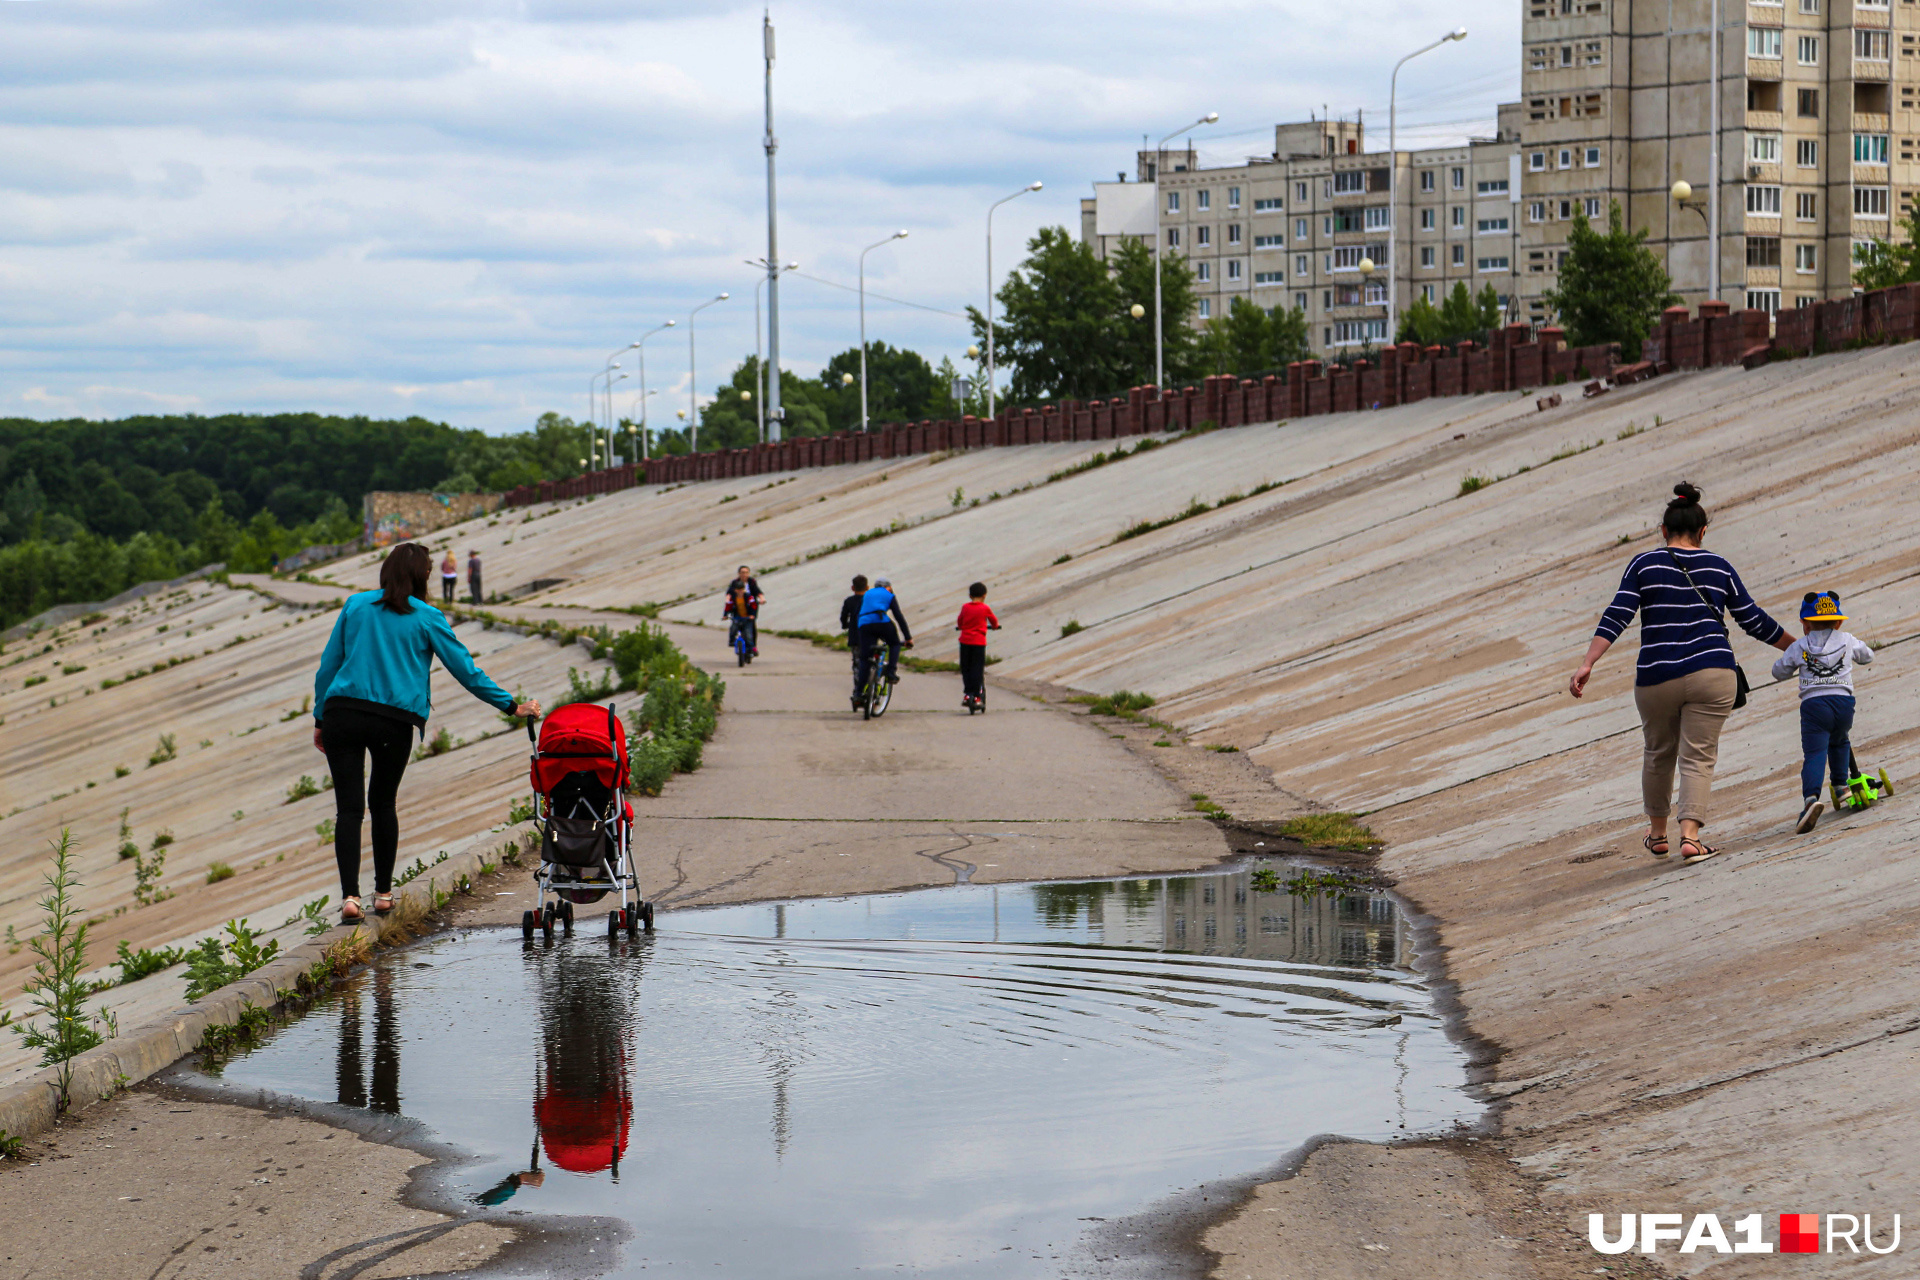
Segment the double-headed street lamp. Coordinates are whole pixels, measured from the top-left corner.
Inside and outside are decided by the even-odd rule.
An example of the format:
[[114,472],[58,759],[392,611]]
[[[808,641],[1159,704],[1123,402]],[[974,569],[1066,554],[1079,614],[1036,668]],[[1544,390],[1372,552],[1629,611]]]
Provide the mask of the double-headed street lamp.
[[644,356],[644,343],[650,337],[676,325],[677,321],[670,319],[644,335],[634,345],[637,351],[638,367],[640,377],[641,447],[641,456],[643,460],[648,457],[649,445],[646,417],[646,399],[652,393],[647,390]]
[[1160,221],[1163,206],[1159,182],[1165,146],[1169,141],[1198,127],[1217,122],[1219,118],[1217,112],[1209,112],[1198,120],[1171,133],[1162,139],[1156,149],[1154,163],[1154,252],[1153,257],[1155,298],[1154,305],[1155,335],[1155,381],[1156,395],[1163,394],[1164,386],[1162,276],[1161,266],[1163,253],[1162,232]]
[[770,280],[777,280],[778,274],[798,269],[798,262],[790,262],[780,266],[776,272],[765,258],[747,261],[747,265],[761,268],[766,274],[755,284],[755,302],[757,418],[758,436],[761,443],[767,443],[766,420],[766,361],[761,348],[760,288]]
[[688,422],[689,438],[689,453],[697,452],[697,431],[698,427],[697,404],[697,368],[695,338],[695,318],[700,311],[710,306],[728,299],[731,294],[723,291],[714,298],[695,307],[689,312],[689,361],[690,377]]
[[1398,163],[1397,138],[1397,76],[1402,66],[1413,58],[1438,48],[1446,43],[1464,40],[1468,33],[1465,27],[1459,27],[1446,35],[1406,55],[1396,63],[1390,78],[1388,255],[1386,267],[1388,278],[1388,341],[1393,340],[1397,326],[1397,281],[1398,277],[1397,230],[1400,210],[1397,195]]
[[862,250],[859,256],[859,319],[860,341],[860,429],[864,434],[868,429],[868,393],[867,348],[864,301],[864,262],[866,254],[877,248],[896,240],[906,238],[909,232],[903,228],[890,236]]
[[1043,190],[1043,183],[1037,180],[991,205],[987,217],[986,255],[987,277],[986,317],[987,323],[987,382],[988,418],[994,417],[995,411],[993,302],[994,298],[994,276],[992,262],[992,214],[999,206],[1028,193]]

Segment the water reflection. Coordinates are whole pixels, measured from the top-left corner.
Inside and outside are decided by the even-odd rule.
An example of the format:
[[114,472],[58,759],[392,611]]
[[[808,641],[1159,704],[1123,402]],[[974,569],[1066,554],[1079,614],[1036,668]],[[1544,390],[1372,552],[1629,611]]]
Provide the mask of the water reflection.
[[635,1230],[621,1275],[677,1264],[724,1276],[828,1278],[895,1266],[929,1275],[996,1277],[1056,1275],[1090,1220],[1122,1218],[1192,1185],[1261,1169],[1318,1132],[1379,1138],[1443,1126],[1475,1111],[1459,1090],[1463,1068],[1414,973],[1405,928],[1384,895],[1308,900],[1251,890],[1244,873],[1039,886],[985,886],[663,914],[660,934],[632,942],[579,936],[523,946],[517,933],[487,931],[426,942],[358,977],[339,997],[226,1067],[227,1081],[407,1114],[479,1159],[456,1175],[461,1194],[482,1205],[623,1217]]

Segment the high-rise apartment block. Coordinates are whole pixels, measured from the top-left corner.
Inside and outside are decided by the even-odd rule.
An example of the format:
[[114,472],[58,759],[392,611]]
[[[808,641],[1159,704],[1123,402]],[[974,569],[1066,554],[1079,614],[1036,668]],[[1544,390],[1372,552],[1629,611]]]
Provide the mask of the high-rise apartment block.
[[[1494,137],[1395,155],[1368,151],[1358,120],[1278,125],[1273,153],[1237,165],[1200,168],[1194,151],[1139,152],[1132,181],[1096,185],[1097,198],[1082,201],[1082,237],[1104,256],[1118,237],[1101,234],[1100,202],[1127,203],[1123,188],[1157,181],[1161,247],[1187,257],[1197,277],[1196,325],[1225,312],[1233,298],[1305,311],[1315,351],[1326,354],[1387,339],[1389,218],[1397,223],[1393,269],[1401,311],[1420,295],[1435,300],[1463,281],[1475,295],[1492,283],[1508,318],[1542,323],[1575,217],[1603,222],[1614,200],[1665,263],[1678,293],[1691,305],[1711,297],[1769,312],[1848,294],[1856,246],[1894,234],[1893,220],[1913,207],[1920,124],[1920,0],[1749,0],[1523,0],[1521,100],[1500,106]],[[1397,168],[1397,208],[1389,206],[1390,166]],[[1671,195],[1677,180],[1693,188],[1685,203]],[[1714,191],[1712,156],[1717,123],[1719,183]],[[1717,277],[1709,219],[1718,217]],[[1125,234],[1154,234],[1134,223]]]

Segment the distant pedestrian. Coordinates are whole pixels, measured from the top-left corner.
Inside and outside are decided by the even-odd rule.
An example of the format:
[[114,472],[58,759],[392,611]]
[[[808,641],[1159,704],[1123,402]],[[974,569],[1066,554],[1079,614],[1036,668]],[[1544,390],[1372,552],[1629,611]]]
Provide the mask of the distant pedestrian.
[[440,567],[443,604],[450,607],[454,601],[458,577],[458,564],[456,558],[449,547],[445,554]]
[[[477,667],[445,614],[425,604],[433,560],[427,547],[407,542],[392,548],[381,565],[379,589],[350,595],[338,615],[319,664],[314,691],[314,746],[328,757],[336,796],[335,851],[341,880],[343,921],[362,919],[359,881],[362,819],[371,811],[376,914],[392,909],[391,884],[398,843],[397,794],[417,729],[422,733],[431,710],[430,671],[434,656],[472,694],[503,712],[538,717],[538,702],[518,702]],[[371,755],[371,777],[365,770]]]
[[1834,805],[1838,808],[1855,774],[1850,735],[1856,709],[1852,667],[1873,662],[1872,649],[1839,626],[1846,621],[1837,592],[1807,592],[1801,610],[1805,636],[1789,645],[1771,669],[1776,679],[1784,680],[1798,673],[1803,764],[1801,779],[1802,807],[1795,831],[1803,834],[1813,830],[1824,808],[1820,795],[1822,777],[1830,772]]
[[467,575],[471,601],[472,605],[477,606],[483,603],[482,586],[482,567],[481,556],[477,549],[470,550],[467,565]]
[[984,705],[984,677],[987,631],[1000,629],[1000,622],[986,603],[987,588],[984,583],[976,582],[969,586],[969,601],[960,608],[956,625],[959,635],[959,660],[963,683],[963,708],[971,710]]
[[1783,628],[1755,603],[1729,561],[1700,547],[1709,519],[1695,485],[1677,484],[1660,523],[1665,547],[1640,553],[1629,562],[1614,600],[1603,613],[1587,655],[1568,683],[1571,695],[1581,697],[1597,661],[1619,637],[1638,610],[1641,617],[1641,643],[1637,662],[1635,699],[1644,734],[1643,798],[1650,829],[1642,844],[1656,857],[1669,856],[1668,821],[1672,811],[1676,760],[1679,773],[1680,854],[1686,863],[1697,863],[1718,853],[1702,839],[1722,728],[1743,690],[1724,615],[1729,612],[1752,638],[1784,650],[1790,643]]

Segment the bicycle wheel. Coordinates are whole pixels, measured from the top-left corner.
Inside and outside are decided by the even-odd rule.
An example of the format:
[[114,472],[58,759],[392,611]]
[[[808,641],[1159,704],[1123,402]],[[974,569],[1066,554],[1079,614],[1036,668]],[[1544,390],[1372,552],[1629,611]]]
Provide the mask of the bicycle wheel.
[[869,703],[870,711],[870,718],[876,718],[884,714],[890,704],[893,686],[885,680],[883,675],[877,671],[870,687]]

